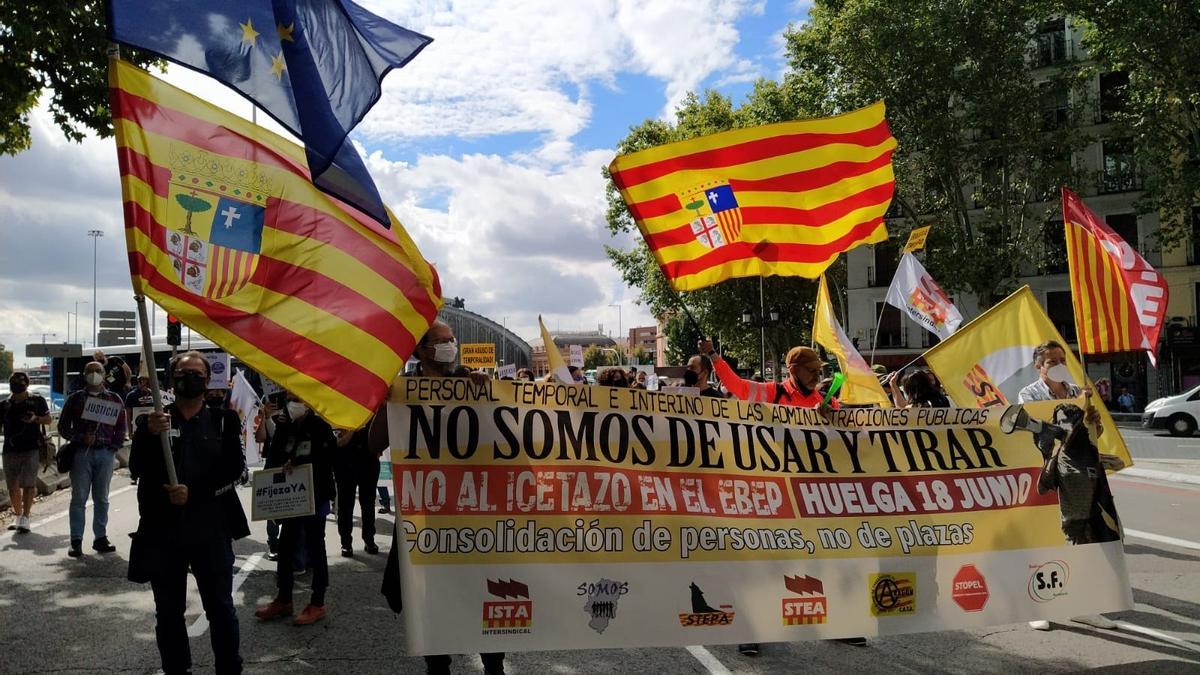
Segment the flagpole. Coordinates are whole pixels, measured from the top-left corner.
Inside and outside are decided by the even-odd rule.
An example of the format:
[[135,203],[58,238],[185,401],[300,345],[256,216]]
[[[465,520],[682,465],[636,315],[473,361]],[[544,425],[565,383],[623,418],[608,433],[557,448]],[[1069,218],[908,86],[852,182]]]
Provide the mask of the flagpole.
[[760,310],[759,315],[760,339],[760,368],[764,381],[766,378],[765,366],[766,358],[765,340],[766,318],[764,292],[764,278],[760,274],[759,279]]
[[[142,359],[146,366],[149,379],[155,412],[160,413],[164,411],[151,338],[148,315],[144,295],[134,295],[138,311],[142,336]],[[171,449],[169,430],[159,434],[162,447],[169,485],[177,485],[178,481]]]

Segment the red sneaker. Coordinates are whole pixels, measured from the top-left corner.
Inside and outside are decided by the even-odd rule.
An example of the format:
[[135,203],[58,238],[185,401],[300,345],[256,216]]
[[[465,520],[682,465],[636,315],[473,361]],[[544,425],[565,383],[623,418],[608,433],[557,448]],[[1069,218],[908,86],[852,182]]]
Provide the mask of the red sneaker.
[[266,621],[276,619],[293,614],[293,607],[292,603],[286,603],[276,599],[265,605],[260,607],[256,610],[255,615],[258,619]]
[[326,610],[324,606],[316,606],[309,603],[294,620],[293,624],[299,626],[311,625],[325,618],[326,614]]

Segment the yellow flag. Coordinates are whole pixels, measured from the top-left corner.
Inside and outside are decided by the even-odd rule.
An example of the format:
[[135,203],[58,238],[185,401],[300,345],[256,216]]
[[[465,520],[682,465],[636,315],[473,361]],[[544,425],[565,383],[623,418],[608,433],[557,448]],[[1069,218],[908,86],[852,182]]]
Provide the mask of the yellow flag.
[[[1019,390],[1038,379],[1039,375],[1033,365],[1033,352],[1036,346],[1051,339],[1067,345],[1030,290],[1026,285],[961,328],[951,336],[925,353],[924,359],[941,382],[949,397],[960,407],[984,407],[1017,404]],[[1092,402],[1100,413],[1103,431],[1097,442],[1099,452],[1119,456],[1127,466],[1133,465],[1130,454],[1112,418],[1098,397],[1092,396]],[[1067,368],[1076,383],[1092,385],[1073,352],[1067,349]]]
[[549,371],[561,382],[569,384],[575,382],[562,355],[558,348],[555,344],[540,315],[539,316],[539,324],[544,346],[546,351],[548,362]]
[[846,335],[835,317],[824,275],[820,279],[812,328],[814,341],[836,356],[840,368],[846,379],[838,396],[841,402],[847,404],[878,404],[884,407],[891,407],[891,402],[871,368],[856,349]]
[[912,230],[904,248],[902,252],[906,253],[910,253],[918,251],[924,248],[931,226],[923,226],[925,227],[916,228]]

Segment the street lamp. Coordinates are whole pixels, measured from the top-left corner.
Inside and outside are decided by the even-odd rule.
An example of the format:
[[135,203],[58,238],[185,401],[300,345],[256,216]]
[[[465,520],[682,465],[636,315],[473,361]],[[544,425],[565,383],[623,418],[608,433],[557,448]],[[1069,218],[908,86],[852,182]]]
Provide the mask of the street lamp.
[[622,321],[621,314],[621,303],[611,304],[607,305],[611,308],[614,307],[618,309],[618,338],[622,337],[623,331]]
[[97,284],[97,261],[98,239],[104,235],[103,231],[96,229],[87,231],[87,236],[92,237],[94,242],[93,279],[93,299],[92,303],[93,309],[93,339],[92,346],[95,347],[97,342],[97,323],[96,318]]
[[74,313],[75,317],[75,329],[74,333],[76,342],[79,340],[78,333],[78,309],[80,304],[85,304],[83,305],[91,304],[87,301],[75,301],[75,309]]
[[766,359],[765,342],[765,332],[767,328],[778,326],[782,318],[778,308],[772,307],[761,315],[756,315],[748,310],[743,312],[741,317],[742,325],[749,328],[760,328],[760,369],[764,378],[766,377],[765,366]]

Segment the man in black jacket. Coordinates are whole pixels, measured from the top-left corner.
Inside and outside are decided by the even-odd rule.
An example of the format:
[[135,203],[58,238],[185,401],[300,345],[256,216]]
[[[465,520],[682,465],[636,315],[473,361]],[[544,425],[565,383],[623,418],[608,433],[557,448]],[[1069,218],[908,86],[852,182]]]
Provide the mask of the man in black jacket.
[[[249,535],[246,517],[234,489],[243,469],[239,419],[233,411],[208,409],[203,404],[209,373],[207,360],[200,352],[187,352],[173,359],[171,370],[176,400],[161,413],[150,413],[134,435],[130,461],[131,469],[142,477],[137,492],[140,518],[130,555],[129,579],[140,583],[151,582],[156,608],[156,637],[164,673],[190,673],[191,658],[184,616],[187,600],[187,572],[191,568],[209,622],[216,673],[240,673],[239,626],[232,599],[233,555],[232,541]],[[172,453],[179,484],[169,485],[159,433],[172,430]]]
[[294,572],[293,568],[294,554],[302,538],[307,552],[308,565],[312,572],[312,595],[309,603],[293,621],[294,625],[310,625],[326,617],[325,594],[329,581],[328,567],[325,549],[325,520],[330,511],[330,502],[334,494],[334,481],[331,463],[336,449],[336,441],[331,426],[319,418],[295,394],[289,394],[286,409],[287,414],[277,422],[267,450],[266,464],[268,468],[282,467],[288,474],[297,466],[311,465],[316,514],[282,519],[277,562],[277,598],[256,610],[256,616],[263,621],[291,615],[293,611]]
[[353,557],[353,515],[356,492],[361,512],[361,533],[365,552],[372,555],[379,554],[379,549],[375,541],[375,517],[374,504],[381,467],[379,454],[367,448],[367,426],[357,431],[338,430],[338,449],[334,465],[337,496],[337,523],[341,544],[341,554],[346,557]]

